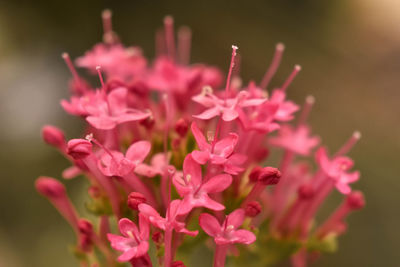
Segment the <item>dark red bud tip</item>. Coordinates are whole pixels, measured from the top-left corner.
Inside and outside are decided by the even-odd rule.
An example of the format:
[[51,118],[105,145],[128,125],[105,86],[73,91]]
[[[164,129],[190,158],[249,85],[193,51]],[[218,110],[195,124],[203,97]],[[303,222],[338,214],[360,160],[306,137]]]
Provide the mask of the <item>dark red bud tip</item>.
[[262,169],[260,166],[257,166],[253,168],[249,175],[249,180],[254,183],[256,183],[257,182]]
[[87,252],[91,251],[92,247],[92,238],[90,236],[86,235],[80,235],[79,238],[79,247],[85,252]]
[[64,133],[59,128],[49,125],[47,125],[42,128],[42,137],[45,142],[46,143],[50,145],[61,149],[62,148],[64,147],[66,143]]
[[252,201],[248,203],[247,204],[245,208],[245,215],[252,218],[255,217],[261,212],[262,208],[258,201]]
[[37,179],[35,183],[36,190],[42,195],[49,198],[57,198],[65,196],[66,192],[64,185],[62,183],[55,179],[50,177],[46,177],[42,176]]
[[347,197],[347,203],[351,209],[357,210],[363,208],[365,205],[365,199],[363,193],[359,191],[352,191]]
[[152,239],[156,244],[161,245],[164,241],[164,237],[162,232],[156,231],[158,232],[153,233],[152,238]]
[[266,185],[273,185],[278,183],[281,176],[281,172],[276,168],[270,167],[264,167],[261,171],[259,177],[258,176],[258,181],[261,182]]
[[187,133],[189,128],[189,122],[186,120],[182,118],[178,120],[175,125],[175,131],[182,137],[186,136]]
[[182,261],[174,261],[171,265],[171,267],[186,267]]
[[83,159],[92,153],[92,144],[88,141],[84,139],[73,139],[68,142],[67,147],[67,153],[75,159]]
[[143,204],[141,203],[146,203],[146,199],[144,195],[138,192],[131,192],[128,197],[127,203],[130,209],[131,208],[133,210],[138,210],[138,205]]
[[308,184],[302,184],[298,189],[298,194],[299,198],[304,199],[310,199],[314,196],[315,192],[315,191],[312,185]]
[[78,228],[80,233],[86,235],[91,236],[93,232],[93,226],[91,222],[86,219],[80,219],[78,223]]

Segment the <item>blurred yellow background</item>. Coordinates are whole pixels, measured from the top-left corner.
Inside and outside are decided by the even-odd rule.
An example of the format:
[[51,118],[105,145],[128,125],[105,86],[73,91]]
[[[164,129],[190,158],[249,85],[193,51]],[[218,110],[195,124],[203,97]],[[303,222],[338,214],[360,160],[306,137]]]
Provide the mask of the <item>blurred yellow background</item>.
[[[366,209],[350,216],[348,233],[341,237],[338,253],[325,256],[314,266],[399,266],[398,253],[400,246],[400,167],[399,161],[400,140],[400,0],[336,0],[328,1],[306,0],[222,1],[109,1],[87,0],[52,1],[4,0],[0,2],[0,170],[0,267],[29,267],[74,266],[78,264],[66,248],[75,241],[72,231],[47,201],[36,194],[33,183],[38,175],[59,176],[68,162],[40,140],[40,129],[47,122],[65,129],[68,139],[79,136],[82,122],[65,114],[59,104],[60,99],[68,95],[67,83],[70,75],[60,56],[66,50],[74,59],[101,39],[102,30],[100,14],[105,7],[114,11],[114,27],[125,44],[142,46],[146,55],[152,57],[154,53],[154,34],[166,14],[173,15],[177,25],[189,25],[193,31],[193,62],[203,61],[226,69],[229,61],[231,44],[238,45],[242,60],[242,75],[245,82],[251,79],[260,80],[271,59],[275,43],[285,42],[286,50],[282,66],[273,82],[279,86],[295,63],[304,68],[289,90],[289,97],[301,103],[309,93],[318,99],[310,119],[314,130],[333,151],[337,148],[356,130],[361,130],[363,137],[351,154],[363,177],[354,187],[364,191],[367,199]],[[81,195],[86,186],[82,180],[66,181],[74,202],[83,207]]]

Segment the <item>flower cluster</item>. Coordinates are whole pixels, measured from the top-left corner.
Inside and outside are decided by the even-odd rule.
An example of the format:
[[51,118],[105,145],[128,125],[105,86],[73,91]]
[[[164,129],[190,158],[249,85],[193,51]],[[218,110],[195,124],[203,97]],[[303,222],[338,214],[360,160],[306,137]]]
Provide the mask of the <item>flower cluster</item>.
[[[189,249],[202,244],[215,251],[214,266],[224,267],[227,255],[236,255],[238,262],[252,258],[258,260],[258,267],[291,258],[293,266],[304,266],[322,252],[331,250],[335,238],[346,230],[345,218],[350,212],[364,207],[363,193],[351,189],[350,184],[359,179],[359,172],[351,171],[353,162],[346,154],[361,136],[357,131],[334,155],[329,155],[326,148],[320,145],[320,138],[312,134],[306,120],[314,103],[314,97],[307,97],[298,117],[297,123],[290,124],[300,107],[286,98],[288,88],[300,70],[297,64],[283,85],[268,93],[267,89],[280,63],[284,48],[282,44],[278,44],[271,64],[260,83],[252,82],[243,87],[235,63],[238,47],[232,45],[232,55],[225,85],[219,69],[202,64],[189,64],[191,31],[187,28],[180,28],[176,43],[172,17],[165,17],[163,29],[156,34],[156,59],[150,64],[139,47],[123,47],[111,26],[111,12],[103,12],[104,40],[75,61],[77,65],[99,76],[99,88],[92,88],[78,72],[68,54],[62,55],[72,74],[70,99],[60,101],[66,113],[80,117],[88,123],[83,138],[66,140],[63,131],[53,126],[44,126],[42,133],[45,142],[59,150],[72,164],[62,175],[65,180],[83,176],[87,179],[89,201],[86,205],[89,211],[97,215],[99,219],[90,221],[81,217],[69,199],[63,184],[54,178],[40,177],[36,182],[36,189],[51,202],[74,229],[78,240],[75,249],[82,266],[116,266],[118,262],[128,262],[135,266],[152,266],[157,260],[163,267],[184,266]],[[343,203],[322,223],[315,223],[316,214],[329,194],[336,190],[344,196]],[[284,152],[278,167],[266,166],[272,146],[280,149]],[[117,222],[120,234],[110,233]],[[179,252],[186,246],[185,253]]]

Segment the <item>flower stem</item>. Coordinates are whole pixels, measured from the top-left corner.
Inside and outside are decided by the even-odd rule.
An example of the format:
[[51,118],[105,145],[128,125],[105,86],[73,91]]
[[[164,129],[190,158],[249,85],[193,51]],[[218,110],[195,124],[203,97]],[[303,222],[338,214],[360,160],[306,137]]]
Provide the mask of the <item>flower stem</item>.
[[165,229],[164,242],[165,247],[164,262],[164,267],[170,267],[172,262],[172,240],[173,228],[169,227],[167,227],[166,231]]
[[225,265],[226,255],[228,247],[228,245],[217,245],[216,248],[214,258],[214,267],[224,267]]

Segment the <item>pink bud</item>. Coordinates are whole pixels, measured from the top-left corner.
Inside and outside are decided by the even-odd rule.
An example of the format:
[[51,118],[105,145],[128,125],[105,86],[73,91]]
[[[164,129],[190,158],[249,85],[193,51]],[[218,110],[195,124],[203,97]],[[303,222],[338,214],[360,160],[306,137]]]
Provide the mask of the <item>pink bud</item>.
[[248,203],[247,204],[245,208],[245,214],[247,217],[251,217],[251,218],[255,217],[261,212],[262,208],[258,201],[252,201]]
[[266,185],[273,185],[278,183],[281,176],[281,172],[276,168],[270,167],[264,167],[260,172],[258,179],[257,180]]
[[257,182],[262,169],[260,166],[256,166],[256,168],[255,166],[249,175],[249,180],[254,183],[256,183]]
[[90,186],[88,190],[88,194],[93,198],[99,198],[101,196],[101,192],[99,188],[95,186]]
[[156,231],[158,232],[153,233],[152,238],[152,239],[157,245],[161,245],[164,241],[164,237],[162,232]]
[[189,124],[188,121],[182,118],[178,120],[175,125],[175,131],[182,137],[186,136],[187,133],[189,128]]
[[78,228],[80,233],[86,235],[91,236],[93,233],[93,226],[91,222],[85,219],[80,219],[78,222]]
[[89,252],[91,250],[92,246],[92,238],[90,236],[86,235],[80,235],[79,238],[79,247],[85,252]]
[[298,189],[298,194],[299,198],[304,199],[309,199],[313,197],[315,193],[315,191],[312,185],[308,184],[302,184]]
[[88,141],[84,139],[73,139],[68,142],[67,147],[67,153],[75,159],[83,159],[92,153],[92,144]]
[[356,191],[352,192],[348,195],[346,200],[348,205],[351,209],[356,210],[363,208],[365,205],[365,201],[363,193],[359,191]]
[[182,261],[174,261],[171,265],[171,267],[186,267]]
[[127,203],[129,207],[133,210],[138,210],[138,205],[143,204],[141,203],[146,203],[146,199],[144,195],[138,192],[131,192],[128,197]]
[[60,149],[62,149],[64,148],[66,143],[64,133],[59,128],[49,125],[47,125],[42,128],[42,137],[45,142],[50,145],[56,147]]
[[36,189],[39,193],[48,198],[59,198],[65,196],[66,192],[64,185],[62,183],[55,179],[50,177],[46,177],[42,176],[37,179],[35,183]]

